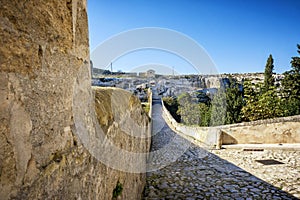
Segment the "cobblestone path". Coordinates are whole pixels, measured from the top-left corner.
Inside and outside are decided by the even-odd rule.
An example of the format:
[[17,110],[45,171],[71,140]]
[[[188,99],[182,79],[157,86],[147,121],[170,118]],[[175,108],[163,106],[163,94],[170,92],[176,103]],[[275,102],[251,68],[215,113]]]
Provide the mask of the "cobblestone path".
[[[238,199],[242,200],[261,199],[297,199],[297,198],[260,179],[231,163],[200,147],[193,144],[182,138],[179,143],[189,145],[184,153],[176,159],[176,155],[174,156],[174,151],[165,151],[163,159],[151,155],[149,159],[150,166],[154,166],[159,167],[160,161],[163,166],[166,158],[170,157],[174,162],[160,169],[151,171],[147,173],[147,182],[144,193],[144,199],[148,200],[153,199]],[[153,119],[153,129],[156,133],[152,137],[152,147],[151,152],[160,150],[173,140],[178,134],[174,133],[165,123],[161,116],[161,108],[160,101],[153,99]],[[177,148],[180,149],[180,144]]]
[[[298,150],[284,149],[286,150],[272,149],[265,149],[262,151],[243,151],[243,149],[225,149],[227,150],[216,151],[218,150],[213,151],[216,155],[224,159],[229,161],[238,166],[249,172],[259,178],[293,195],[298,198],[300,198],[300,151]],[[277,161],[282,162],[284,164],[272,165],[263,165],[255,160],[268,160],[273,159]]]

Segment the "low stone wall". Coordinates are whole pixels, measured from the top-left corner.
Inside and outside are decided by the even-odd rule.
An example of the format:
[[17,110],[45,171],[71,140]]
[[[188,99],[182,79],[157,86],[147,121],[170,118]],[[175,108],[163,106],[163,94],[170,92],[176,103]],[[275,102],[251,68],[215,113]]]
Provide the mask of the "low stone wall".
[[199,141],[204,145],[210,148],[214,148],[217,144],[219,139],[219,127],[206,127],[192,126],[188,126],[178,123],[172,116],[167,109],[162,101],[163,116],[166,122],[170,127],[172,130],[178,133],[195,139]]
[[171,128],[175,131],[186,136],[191,137],[197,140],[210,148],[214,147],[216,148],[220,148],[222,144],[269,144],[292,143],[300,143],[300,115],[296,116],[287,117],[263,120],[260,120],[252,122],[247,122],[235,124],[211,127],[187,126],[176,122],[176,121],[165,107],[162,101],[163,113],[164,118]]
[[223,126],[221,127],[222,133],[222,144],[268,144],[291,143],[300,143],[300,115],[295,116],[279,118],[263,120],[258,120],[258,121],[242,123]]

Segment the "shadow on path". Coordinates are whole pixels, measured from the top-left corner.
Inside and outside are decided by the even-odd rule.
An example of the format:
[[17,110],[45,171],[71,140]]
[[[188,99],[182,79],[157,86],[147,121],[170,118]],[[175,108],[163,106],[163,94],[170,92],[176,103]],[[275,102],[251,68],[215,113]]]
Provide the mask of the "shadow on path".
[[[153,131],[151,152],[158,151],[168,145],[176,137],[180,137],[184,143],[189,145],[180,156],[175,155],[176,161],[162,168],[147,173],[147,184],[144,193],[144,199],[243,199],[247,200],[254,199],[297,199],[297,198],[256,177],[231,163],[211,153],[206,149],[196,146],[172,131],[165,122],[161,115],[161,106],[159,98],[153,98]],[[163,164],[164,160],[156,157],[150,157],[148,162],[150,166]],[[172,157],[174,158],[173,151],[165,151],[164,157]],[[178,144],[179,150],[181,148]]]

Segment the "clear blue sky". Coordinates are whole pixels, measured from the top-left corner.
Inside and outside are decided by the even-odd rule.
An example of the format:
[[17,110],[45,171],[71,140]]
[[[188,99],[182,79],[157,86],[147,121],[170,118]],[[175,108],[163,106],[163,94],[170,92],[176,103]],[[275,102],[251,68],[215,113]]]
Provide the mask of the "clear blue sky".
[[[120,0],[88,0],[88,13],[89,23],[90,45],[91,52],[101,43],[107,39],[118,33],[137,28],[150,27],[158,27],[170,29],[180,32],[192,38],[206,50],[213,60],[219,72],[222,73],[263,72],[268,55],[273,54],[275,68],[275,72],[280,73],[290,69],[290,61],[292,56],[297,56],[296,46],[300,41],[300,0],[128,0],[124,1]],[[113,67],[117,70],[128,71],[135,66],[150,63],[162,63],[161,59],[169,57],[164,54],[149,51],[133,55],[129,55],[125,58],[115,62]],[[184,69],[184,61],[180,61],[176,58],[177,65],[171,62],[163,64],[175,67],[179,73],[185,73]],[[137,63],[136,58],[142,59],[142,54],[149,59],[142,60]],[[152,55],[147,57],[146,52]]]

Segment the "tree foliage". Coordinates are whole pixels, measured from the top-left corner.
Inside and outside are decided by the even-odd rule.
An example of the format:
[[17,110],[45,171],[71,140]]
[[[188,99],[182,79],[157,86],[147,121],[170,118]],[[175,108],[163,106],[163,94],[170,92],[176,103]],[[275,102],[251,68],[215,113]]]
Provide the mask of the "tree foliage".
[[235,80],[231,77],[229,77],[229,85],[227,89],[226,87],[226,117],[225,124],[227,124],[238,123],[242,121],[242,108],[244,104],[243,97],[243,93],[240,89],[239,85],[236,80]]
[[[292,57],[291,64],[292,69],[291,70],[284,73],[284,78],[282,82],[283,90],[283,96],[285,99],[285,104],[286,114],[289,115],[299,115],[300,113],[300,57]],[[298,49],[298,54],[300,54],[300,46],[299,44],[297,45]]]
[[[299,74],[300,72],[300,57],[292,57],[291,65],[292,67],[292,71],[294,71],[294,73]],[[298,49],[297,51],[300,56],[300,46],[298,43],[297,47]]]
[[164,97],[163,100],[165,106],[169,111],[173,118],[178,122],[182,121],[181,120],[181,116],[177,114],[178,107],[179,105],[177,99],[173,97]]
[[199,103],[200,119],[199,125],[202,126],[208,126],[210,125],[211,115],[211,107],[204,103]]
[[274,67],[273,63],[274,61],[272,55],[270,54],[267,60],[266,67],[265,65],[264,80],[264,87],[265,91],[268,91],[274,84],[274,77],[272,76]]
[[200,110],[198,104],[194,101],[189,93],[183,93],[179,96],[178,97],[178,101],[179,105],[177,113],[178,114],[181,116],[181,121],[183,124],[190,125],[199,125],[200,123]]
[[262,92],[263,88],[262,84],[257,84],[253,85],[247,81],[244,86],[245,90],[245,100],[246,104],[245,105],[242,109],[243,115],[243,120],[246,121],[252,121],[277,117],[281,117],[284,116],[284,110],[282,109],[283,103],[283,102],[274,86],[270,88],[267,92]]
[[224,89],[220,89],[214,97],[211,104],[211,118],[210,125],[212,126],[216,126],[224,124],[226,120],[226,94]]
[[242,108],[243,118],[244,121],[250,121],[254,119],[257,119],[258,117],[256,114],[256,110],[258,106],[257,104],[260,94],[261,87],[257,86],[259,85],[251,84],[253,83],[249,80],[245,80],[244,85],[244,98],[245,106]]
[[[300,57],[292,57],[291,63],[292,69],[284,73],[284,78],[282,81],[282,88],[274,87],[274,80],[271,76],[273,68],[273,59],[270,54],[266,65],[264,85],[258,84],[252,85],[251,83],[247,82],[244,84],[245,92],[244,96],[246,104],[243,108],[243,116],[245,121],[249,121],[279,117],[295,115],[300,114]],[[300,54],[300,45],[297,45],[298,49],[298,53]]]
[[211,114],[211,107],[205,103],[200,103],[195,99],[193,99],[191,95],[187,93],[182,93],[178,98],[178,105],[177,115],[181,115],[181,123],[188,125],[210,126]]

